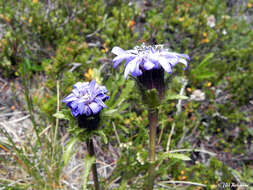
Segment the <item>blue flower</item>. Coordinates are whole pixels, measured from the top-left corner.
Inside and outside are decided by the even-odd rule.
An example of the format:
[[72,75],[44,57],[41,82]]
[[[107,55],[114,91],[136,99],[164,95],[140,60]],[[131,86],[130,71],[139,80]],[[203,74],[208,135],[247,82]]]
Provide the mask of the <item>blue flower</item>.
[[105,94],[106,92],[107,94],[107,90],[105,86],[101,86],[97,84],[95,80],[93,80],[89,83],[90,82],[78,82],[75,84],[71,94],[64,98],[62,101],[64,103],[70,108],[71,108],[73,116],[76,117],[84,115],[86,116],[90,116],[95,115],[100,112],[103,108],[107,108],[104,102],[106,100],[110,97]]
[[178,63],[183,63],[187,68],[187,60],[191,60],[189,56],[185,54],[181,54],[173,52],[169,52],[166,48],[165,50],[162,45],[148,46],[144,44],[140,46],[136,46],[134,49],[130,50],[124,50],[119,47],[114,47],[111,52],[117,56],[113,59],[114,67],[115,68],[124,60],[126,60],[125,66],[124,77],[127,78],[128,74],[131,73],[134,77],[142,75],[143,71],[147,70],[158,69],[163,68],[166,72],[170,73],[172,72],[172,68]]

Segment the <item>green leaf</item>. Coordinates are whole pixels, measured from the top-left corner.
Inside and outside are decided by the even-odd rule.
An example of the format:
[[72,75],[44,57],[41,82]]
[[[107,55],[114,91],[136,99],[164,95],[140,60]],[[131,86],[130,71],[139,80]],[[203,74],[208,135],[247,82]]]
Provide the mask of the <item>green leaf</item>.
[[126,109],[131,105],[129,103],[125,103],[118,108],[118,112],[124,111]]
[[122,125],[118,125],[118,127],[122,129],[125,133],[130,134],[129,129],[126,127]]
[[116,112],[117,114],[118,109],[109,109],[111,110],[104,111],[103,114],[105,116],[113,116]]
[[145,105],[146,105],[150,108],[157,108],[161,103],[160,99],[158,95],[158,93],[156,89],[152,89],[150,90],[144,91],[143,96],[143,100]]
[[238,171],[231,168],[232,172],[236,174],[240,179],[241,180],[243,180],[243,177],[242,176]]
[[64,165],[65,166],[67,165],[70,159],[73,154],[73,150],[72,150],[74,146],[78,140],[78,138],[75,138],[71,139],[69,143],[68,143],[66,147],[63,155]]
[[64,119],[65,117],[65,116],[61,111],[59,112],[58,112],[52,115],[55,117],[59,119]]
[[95,157],[91,157],[87,155],[86,156],[84,159],[84,169],[83,184],[83,190],[86,190],[87,188],[88,177],[93,163],[95,162]]
[[202,74],[199,74],[194,77],[201,80],[202,79],[207,79],[213,77],[217,76],[216,75],[216,74],[212,72],[207,71]]
[[200,64],[196,66],[196,68],[191,71],[192,75],[194,75],[194,77],[200,80],[203,79],[207,79],[215,76],[216,75],[215,73],[210,71],[207,67],[211,62],[210,63],[210,59],[212,59],[214,55],[214,53],[211,53],[209,54],[202,60]]
[[190,157],[187,156],[187,155],[176,153],[164,153],[160,156],[160,160],[161,158],[162,160],[168,158],[174,158],[179,159],[184,161],[188,161],[191,160]]
[[127,99],[132,91],[133,88],[135,84],[134,85],[134,81],[131,81],[127,82],[125,87],[120,90],[122,90],[120,95],[119,97],[111,107],[113,109],[121,104]]
[[123,190],[127,189],[127,181],[123,180],[121,183],[120,188],[119,186],[118,190]]
[[253,136],[253,129],[249,128],[247,128],[250,135]]
[[58,112],[54,114],[53,115],[53,116],[59,119],[61,119],[70,120],[71,118],[71,114],[70,116],[69,111],[65,110],[63,110]]
[[105,134],[102,130],[95,131],[99,134],[98,135],[102,137],[102,139],[106,145],[108,143],[108,139]]
[[196,68],[191,71],[192,73],[196,74],[201,72],[206,69],[207,66],[210,62],[209,61],[212,57],[213,59],[214,53],[211,53],[207,55]]

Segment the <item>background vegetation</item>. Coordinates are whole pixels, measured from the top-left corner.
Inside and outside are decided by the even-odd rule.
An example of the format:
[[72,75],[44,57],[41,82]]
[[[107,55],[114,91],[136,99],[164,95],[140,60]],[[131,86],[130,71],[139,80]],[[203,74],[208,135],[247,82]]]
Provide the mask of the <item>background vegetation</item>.
[[[188,69],[184,71],[180,65],[174,68],[172,75],[166,74],[168,91],[173,94],[185,94],[190,98],[182,101],[170,100],[160,110],[157,152],[186,152],[191,161],[161,156],[157,172],[156,189],[218,189],[222,183],[247,184],[249,189],[253,182],[253,74],[253,37],[251,16],[253,1],[199,0],[162,0],[156,1],[94,0],[0,0],[0,64],[1,106],[6,108],[10,105],[5,98],[5,81],[11,90],[13,109],[21,110],[30,115],[31,122],[24,133],[26,137],[20,144],[14,141],[8,122],[1,121],[0,156],[0,189],[81,189],[83,179],[89,171],[81,169],[86,166],[81,160],[81,168],[78,173],[74,172],[77,162],[84,158],[84,154],[77,154],[86,147],[81,142],[76,142],[75,137],[79,135],[69,111],[60,101],[70,92],[74,83],[94,79],[107,87],[110,97],[106,104],[110,108],[104,111],[100,129],[96,138],[101,181],[103,189],[142,189],[148,165],[147,161],[148,131],[147,111],[142,103],[133,79],[125,80],[122,74],[123,67],[112,69],[112,55],[110,51],[115,45],[125,49],[130,49],[144,42],[148,44],[163,44],[173,51],[190,55],[191,59]],[[0,115],[6,119],[6,111],[2,109]],[[22,86],[21,91],[17,93],[16,83]],[[200,183],[196,185],[182,183],[186,181]],[[92,185],[88,182],[88,189],[92,189]],[[176,184],[171,181],[182,181]]]

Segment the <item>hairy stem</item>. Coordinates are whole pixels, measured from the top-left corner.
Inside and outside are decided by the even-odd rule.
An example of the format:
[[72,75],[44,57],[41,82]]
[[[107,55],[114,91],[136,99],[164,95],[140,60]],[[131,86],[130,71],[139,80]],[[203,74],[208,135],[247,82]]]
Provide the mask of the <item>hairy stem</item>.
[[[93,179],[95,187],[95,190],[100,190],[98,177],[96,165],[96,162],[92,164],[92,169]],[[90,139],[86,140],[86,141],[88,152],[91,157],[94,156],[95,158],[95,154],[93,140],[91,139]]]
[[158,122],[158,110],[156,109],[154,110],[149,110],[148,114],[149,124],[150,131],[149,136],[149,170],[148,183],[147,190],[153,190],[154,183],[155,177],[155,154],[156,136],[156,130]]

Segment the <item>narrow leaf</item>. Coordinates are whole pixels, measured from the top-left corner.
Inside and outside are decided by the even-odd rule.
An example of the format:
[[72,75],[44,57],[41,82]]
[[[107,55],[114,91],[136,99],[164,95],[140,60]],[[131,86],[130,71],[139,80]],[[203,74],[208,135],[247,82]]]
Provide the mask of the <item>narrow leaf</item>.
[[172,158],[174,158],[182,160],[187,161],[191,160],[190,157],[187,156],[183,154],[175,153],[164,153],[161,155],[161,159]]
[[178,95],[180,94],[176,95],[177,94],[173,95],[168,95],[166,98],[166,100],[181,100],[179,99],[184,100],[188,99],[188,97],[183,95]]
[[209,72],[207,68],[208,64],[210,64],[210,61],[209,60],[213,58],[214,54],[212,53],[211,53],[207,55],[201,62],[198,66],[191,71],[191,73],[195,76],[206,74],[206,72]]
[[93,163],[95,162],[95,157],[91,157],[87,155],[86,156],[84,159],[84,174],[83,178],[84,176],[83,181],[83,190],[86,190],[87,188],[88,177]]
[[108,139],[105,134],[102,130],[98,130],[97,132],[102,138],[102,139],[106,145],[108,143]]
[[112,116],[119,111],[117,110],[119,109],[111,109],[103,112],[104,116]]
[[65,166],[67,165],[70,159],[73,154],[73,150],[72,150],[74,146],[78,140],[78,138],[73,138],[67,145],[63,155],[64,165]]

